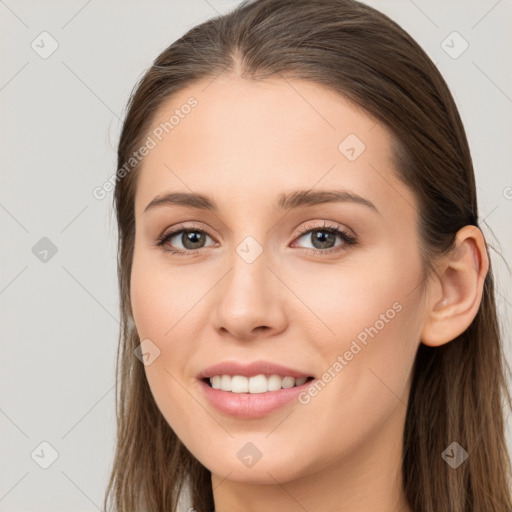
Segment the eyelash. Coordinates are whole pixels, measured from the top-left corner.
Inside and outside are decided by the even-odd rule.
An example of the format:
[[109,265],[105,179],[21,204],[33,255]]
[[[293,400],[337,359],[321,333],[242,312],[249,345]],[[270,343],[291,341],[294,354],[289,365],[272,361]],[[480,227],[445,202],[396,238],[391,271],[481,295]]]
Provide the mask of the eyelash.
[[[307,233],[315,231],[326,232],[334,234],[340,237],[344,243],[334,248],[323,250],[318,249],[304,248],[308,253],[319,254],[331,254],[346,250],[350,247],[358,244],[356,237],[348,234],[347,232],[336,225],[328,225],[325,221],[323,226],[314,226],[308,225],[299,231],[296,238],[301,238]],[[195,226],[183,227],[180,226],[173,231],[160,235],[157,239],[156,246],[163,247],[169,241],[176,236],[185,232],[199,232],[207,235],[212,238],[206,230]],[[188,250],[178,250],[170,248],[164,248],[165,251],[180,256],[189,256],[197,254],[202,249]]]

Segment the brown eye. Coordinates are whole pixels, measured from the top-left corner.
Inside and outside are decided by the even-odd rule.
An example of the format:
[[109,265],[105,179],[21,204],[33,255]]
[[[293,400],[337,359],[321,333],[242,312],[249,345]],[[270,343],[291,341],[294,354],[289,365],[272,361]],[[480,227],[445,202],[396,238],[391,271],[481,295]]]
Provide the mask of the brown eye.
[[181,228],[162,235],[158,240],[157,246],[163,246],[166,251],[177,254],[186,254],[195,253],[196,251],[205,247],[205,241],[207,237],[211,238],[204,230],[196,228]]
[[[322,226],[317,226],[313,227],[309,226],[302,230],[298,239],[304,238],[310,241],[312,247],[307,247],[305,248],[316,253],[330,253],[339,251],[357,243],[356,238],[350,235],[338,226],[331,226],[326,225]],[[340,239],[342,242],[336,245],[336,239]]]

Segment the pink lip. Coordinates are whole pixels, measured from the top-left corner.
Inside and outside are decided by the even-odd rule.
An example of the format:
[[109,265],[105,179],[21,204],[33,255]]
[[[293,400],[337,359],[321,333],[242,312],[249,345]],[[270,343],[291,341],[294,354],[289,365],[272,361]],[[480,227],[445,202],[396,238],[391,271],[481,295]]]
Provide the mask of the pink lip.
[[212,388],[203,380],[218,375],[239,375],[249,377],[262,374],[269,376],[274,374],[283,377],[288,376],[296,378],[310,377],[314,375],[267,361],[257,361],[247,364],[230,361],[225,361],[206,368],[196,376],[200,383],[200,387],[205,396],[219,411],[232,416],[245,419],[254,418],[266,415],[292,401],[311,384],[313,380],[307,381],[302,385],[291,388],[261,393],[235,393]]
[[216,375],[239,375],[249,377],[261,374],[270,375],[275,374],[283,377],[288,376],[297,378],[314,376],[291,368],[265,361],[257,361],[247,364],[239,363],[232,361],[225,361],[209,367],[205,369],[197,375],[197,379],[202,379],[212,377]]
[[201,380],[199,382],[201,390],[210,403],[223,413],[237,418],[244,419],[256,418],[267,415],[296,399],[300,393],[305,391],[308,386],[314,382],[314,380],[310,380],[299,386],[262,393],[235,393],[211,388],[205,381]]

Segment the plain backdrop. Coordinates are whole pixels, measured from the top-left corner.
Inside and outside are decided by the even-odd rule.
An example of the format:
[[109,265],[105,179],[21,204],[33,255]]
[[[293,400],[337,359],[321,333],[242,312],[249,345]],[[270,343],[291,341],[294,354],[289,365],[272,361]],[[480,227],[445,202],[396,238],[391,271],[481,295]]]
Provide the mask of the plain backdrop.
[[[1,434],[0,511],[100,511],[114,446],[114,371],[118,331],[118,296],[116,270],[116,229],[111,210],[111,194],[99,201],[91,193],[116,171],[116,146],[128,96],[137,80],[161,51],[197,23],[231,9],[239,2],[215,0],[162,1],[80,0],[56,1],[0,0],[0,83],[1,127],[0,245],[1,367],[0,430]],[[507,358],[511,362],[511,276],[503,261],[512,261],[512,149],[512,61],[510,57],[512,26],[512,1],[373,0],[368,2],[393,18],[421,44],[443,74],[456,100],[467,132],[476,171],[481,222],[485,234],[494,249],[490,257],[497,273],[497,296]],[[510,424],[507,439],[512,439]]]

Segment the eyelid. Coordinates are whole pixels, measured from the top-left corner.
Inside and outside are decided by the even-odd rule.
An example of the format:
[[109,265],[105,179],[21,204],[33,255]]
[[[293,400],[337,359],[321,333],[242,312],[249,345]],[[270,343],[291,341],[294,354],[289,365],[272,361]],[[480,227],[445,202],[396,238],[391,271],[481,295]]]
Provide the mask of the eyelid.
[[[307,221],[302,227],[298,229],[294,235],[294,239],[301,236],[306,233],[310,231],[319,230],[328,230],[340,231],[349,237],[356,239],[357,235],[350,229],[348,229],[337,223],[336,222],[323,220],[324,221]],[[323,222],[323,225],[315,224],[315,222]]]

